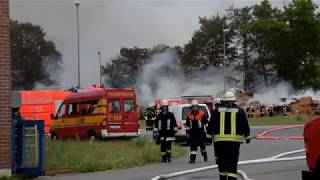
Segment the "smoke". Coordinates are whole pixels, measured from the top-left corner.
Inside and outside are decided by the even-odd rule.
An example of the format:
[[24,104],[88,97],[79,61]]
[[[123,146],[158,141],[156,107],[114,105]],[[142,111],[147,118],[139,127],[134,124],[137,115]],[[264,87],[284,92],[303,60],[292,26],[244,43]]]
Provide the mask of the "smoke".
[[[310,88],[309,89],[299,90],[295,90],[292,85],[288,82],[280,82],[275,85],[266,87],[267,86],[260,86],[257,91],[254,95],[253,99],[250,100],[253,101],[258,101],[266,105],[278,105],[287,104],[298,99],[302,97],[312,97],[313,100],[320,100],[320,91],[315,91]],[[284,103],[281,99],[286,97],[286,101]]]
[[175,49],[168,48],[160,53],[155,53],[151,58],[147,60],[148,63],[142,67],[141,71],[137,79],[136,88],[141,104],[145,105],[149,103],[156,98],[164,99],[167,98],[178,98],[184,95],[215,95],[221,93],[223,90],[223,75],[222,71],[218,69],[213,67],[209,67],[204,71],[194,73],[189,77],[185,77],[182,70],[180,66],[177,62],[177,55]]
[[64,65],[60,56],[53,55],[43,59],[42,62],[44,68],[44,72],[47,74],[50,79],[51,84],[48,84],[48,82],[41,83],[43,82],[38,82],[35,84],[34,89],[58,89],[62,87],[59,87],[61,80],[63,77],[64,72],[62,66]]

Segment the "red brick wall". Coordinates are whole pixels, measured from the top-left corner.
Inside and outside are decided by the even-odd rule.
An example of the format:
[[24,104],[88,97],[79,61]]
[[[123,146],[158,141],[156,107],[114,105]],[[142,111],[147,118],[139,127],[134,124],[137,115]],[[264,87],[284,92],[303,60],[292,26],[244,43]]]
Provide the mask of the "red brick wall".
[[9,7],[8,0],[0,0],[0,169],[11,169],[11,106],[11,70],[10,51],[9,16]]

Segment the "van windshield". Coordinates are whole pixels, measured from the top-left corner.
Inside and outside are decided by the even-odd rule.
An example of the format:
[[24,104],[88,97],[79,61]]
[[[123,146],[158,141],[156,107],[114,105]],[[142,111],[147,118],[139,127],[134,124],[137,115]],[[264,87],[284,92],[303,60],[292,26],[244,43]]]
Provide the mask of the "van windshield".
[[[191,111],[191,107],[190,106],[188,107],[183,107],[182,112],[182,119],[185,120],[187,119],[187,116],[190,111]],[[199,106],[199,110],[203,110],[201,111],[205,112],[205,113],[208,118],[208,112],[206,107],[204,106]]]

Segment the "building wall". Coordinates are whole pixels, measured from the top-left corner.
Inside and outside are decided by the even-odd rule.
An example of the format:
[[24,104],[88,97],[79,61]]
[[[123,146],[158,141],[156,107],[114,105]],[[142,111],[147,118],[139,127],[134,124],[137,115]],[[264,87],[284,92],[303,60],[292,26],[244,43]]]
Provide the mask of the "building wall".
[[11,71],[10,50],[10,39],[9,22],[10,24],[9,17],[9,7],[8,0],[0,0],[0,176],[7,175],[11,174],[11,118]]

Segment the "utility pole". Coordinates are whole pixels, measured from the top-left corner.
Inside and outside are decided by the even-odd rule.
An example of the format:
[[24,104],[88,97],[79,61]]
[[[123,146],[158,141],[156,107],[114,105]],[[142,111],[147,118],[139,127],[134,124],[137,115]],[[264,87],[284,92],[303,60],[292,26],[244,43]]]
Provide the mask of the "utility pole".
[[77,0],[74,1],[76,7],[77,15],[77,51],[78,67],[78,86],[80,89],[81,84],[80,83],[80,42],[79,27],[79,10],[80,2]]
[[99,61],[99,77],[100,81],[99,81],[101,86],[102,83],[102,71],[101,66],[102,68],[101,63],[101,53],[102,52],[98,51]]

